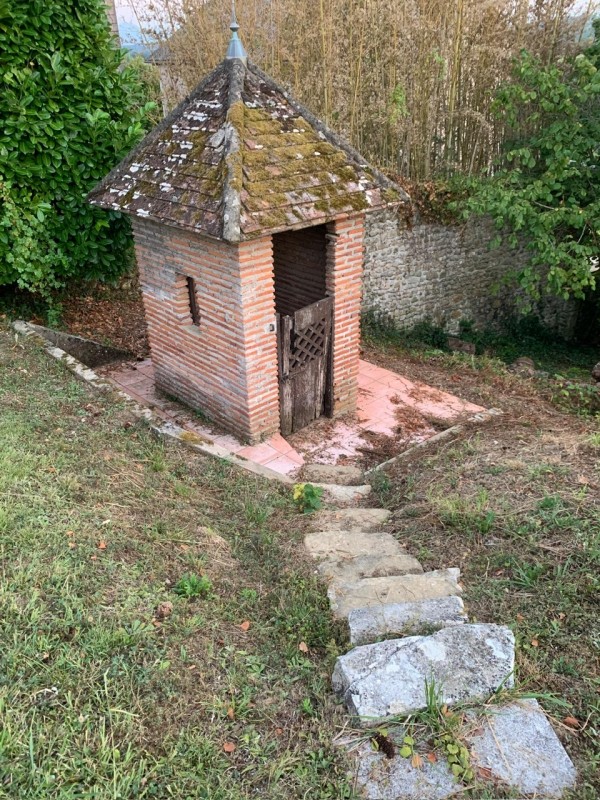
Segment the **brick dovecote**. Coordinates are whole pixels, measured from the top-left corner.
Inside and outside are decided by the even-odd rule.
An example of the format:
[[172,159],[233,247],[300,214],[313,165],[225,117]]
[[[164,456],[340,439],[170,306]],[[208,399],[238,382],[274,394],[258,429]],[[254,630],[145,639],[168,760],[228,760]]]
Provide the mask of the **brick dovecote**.
[[[254,443],[279,430],[279,390],[272,236],[268,236],[234,245],[145,220],[133,219],[134,235],[144,304],[157,387],[192,407],[201,409],[216,422],[244,440]],[[331,382],[331,413],[335,416],[356,410],[358,389],[357,382],[360,339],[360,317],[364,219],[356,216],[332,222],[327,228],[325,290],[334,300]],[[194,286],[199,323],[193,322],[189,292]]]
[[[145,220],[133,219],[134,235],[144,304],[157,387],[193,407],[202,409],[213,419],[244,440],[255,442],[279,429],[279,410],[272,251],[271,236],[236,245],[232,245]],[[200,317],[199,325],[192,324],[187,277],[193,278]]]

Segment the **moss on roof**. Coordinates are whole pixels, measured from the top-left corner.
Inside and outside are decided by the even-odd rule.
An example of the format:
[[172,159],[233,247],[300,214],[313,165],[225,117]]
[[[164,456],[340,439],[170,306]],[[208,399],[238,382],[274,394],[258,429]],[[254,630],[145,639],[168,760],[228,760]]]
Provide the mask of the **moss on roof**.
[[[378,208],[408,199],[402,191],[366,164],[360,156],[289,97],[282,89],[253,65],[241,67],[241,62],[224,61],[89,195],[91,203],[233,241],[256,237],[293,226],[323,223],[340,215]],[[237,91],[231,92],[232,80]]]

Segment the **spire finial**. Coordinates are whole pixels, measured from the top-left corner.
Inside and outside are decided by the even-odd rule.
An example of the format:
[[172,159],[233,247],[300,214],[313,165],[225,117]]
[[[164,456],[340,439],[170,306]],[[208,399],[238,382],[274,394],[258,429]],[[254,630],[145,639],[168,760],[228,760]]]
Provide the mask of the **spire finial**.
[[226,56],[227,59],[238,59],[246,63],[247,55],[244,46],[238,35],[239,25],[237,21],[235,4],[235,0],[232,0],[232,17],[230,27],[232,34],[229,44]]

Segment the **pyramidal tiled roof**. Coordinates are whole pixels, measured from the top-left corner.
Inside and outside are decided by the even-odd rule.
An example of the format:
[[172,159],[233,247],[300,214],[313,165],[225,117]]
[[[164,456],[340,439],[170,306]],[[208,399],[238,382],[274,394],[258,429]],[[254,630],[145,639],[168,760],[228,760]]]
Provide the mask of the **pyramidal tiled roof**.
[[347,213],[378,208],[408,200],[406,193],[366,163],[363,158],[254,65],[238,59],[225,60],[90,193],[89,200],[96,205],[235,242],[283,230],[324,222]]

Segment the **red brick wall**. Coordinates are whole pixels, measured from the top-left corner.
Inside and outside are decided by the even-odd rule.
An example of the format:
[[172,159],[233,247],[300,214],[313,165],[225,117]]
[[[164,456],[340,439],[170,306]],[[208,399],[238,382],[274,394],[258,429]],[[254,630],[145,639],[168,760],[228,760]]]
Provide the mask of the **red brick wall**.
[[360,319],[364,237],[364,214],[350,219],[337,220],[328,226],[327,263],[327,293],[334,298],[332,386],[332,410],[334,416],[355,410],[358,396],[358,375],[360,339]]
[[[255,442],[279,429],[276,332],[270,329],[275,320],[271,237],[233,246],[172,228],[136,218],[133,222],[136,250],[153,362],[158,387],[189,405],[203,410],[213,419],[244,440]],[[200,315],[200,326],[193,325],[190,312],[186,276],[194,278]]]

